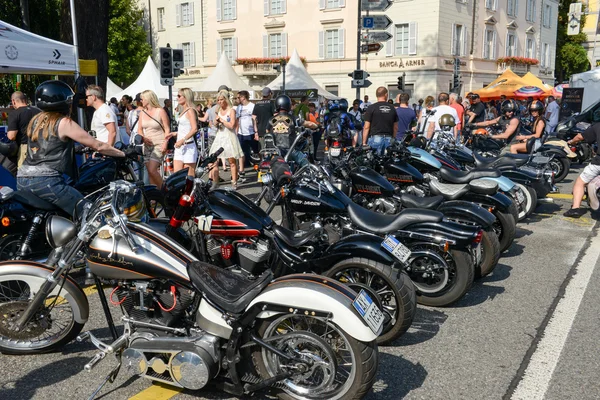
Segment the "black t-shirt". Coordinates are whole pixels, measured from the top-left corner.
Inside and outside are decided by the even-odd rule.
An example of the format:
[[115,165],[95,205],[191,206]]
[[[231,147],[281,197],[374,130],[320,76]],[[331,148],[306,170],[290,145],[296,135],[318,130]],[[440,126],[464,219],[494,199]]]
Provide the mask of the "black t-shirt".
[[32,118],[36,115],[42,111],[40,109],[32,106],[24,106],[16,109],[10,112],[9,116],[8,127],[8,131],[17,131],[16,143],[21,144],[27,144],[27,127]]
[[484,122],[485,120],[485,113],[486,109],[484,104],[480,101],[479,103],[471,105],[470,111],[474,113],[475,115],[474,119],[473,119],[472,123]]
[[[586,129],[582,134],[583,138],[586,143],[591,144],[596,143],[600,145],[600,123],[595,123]],[[596,165],[600,165],[600,155],[597,155],[591,160],[591,164]]]
[[269,121],[273,116],[275,112],[274,103],[270,100],[261,100],[256,102],[253,111],[252,115],[256,116],[258,132],[259,136],[264,136],[269,125]]
[[369,106],[365,112],[363,120],[371,123],[369,134],[370,136],[377,135],[383,135],[392,136],[395,134],[394,127],[394,123],[398,121],[398,116],[394,107],[394,106],[386,101],[380,101]]

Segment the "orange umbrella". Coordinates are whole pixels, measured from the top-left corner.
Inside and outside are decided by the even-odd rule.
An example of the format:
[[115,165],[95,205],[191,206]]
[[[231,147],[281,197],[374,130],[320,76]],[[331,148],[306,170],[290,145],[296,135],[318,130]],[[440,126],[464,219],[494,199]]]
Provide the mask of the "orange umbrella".
[[481,97],[482,101],[486,101],[500,99],[503,95],[510,99],[515,97],[515,92],[524,86],[528,86],[528,84],[520,77],[509,69],[508,69],[485,88],[474,91],[473,93],[477,93]]

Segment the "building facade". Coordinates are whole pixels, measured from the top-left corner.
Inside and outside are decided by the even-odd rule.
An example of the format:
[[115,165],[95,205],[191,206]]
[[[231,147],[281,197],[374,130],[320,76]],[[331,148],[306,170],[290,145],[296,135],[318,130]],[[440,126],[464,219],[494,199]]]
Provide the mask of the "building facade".
[[[234,64],[235,71],[253,87],[259,89],[278,76],[268,59],[288,56],[297,49],[312,77],[328,91],[350,99],[356,97],[348,74],[356,68],[358,0],[141,0],[140,5],[150,14],[152,39],[155,48],[167,45],[184,49],[186,73],[177,79],[176,86],[198,87],[203,78],[211,73],[221,52],[225,52]],[[361,68],[369,72],[372,87],[360,91],[373,96],[376,86],[387,86],[393,95],[398,92],[396,86],[400,75],[404,74],[405,90],[412,94],[413,100],[450,89],[455,59],[459,58],[463,93],[486,86],[508,67],[522,74],[530,70],[547,83],[553,84],[558,6],[558,0],[396,0],[385,13],[393,22],[387,31],[393,36],[378,53],[362,54]],[[500,62],[504,57],[522,57],[538,60],[540,64],[530,65],[510,59]]]
[[592,68],[600,67],[600,47],[597,43],[600,33],[600,0],[581,0],[586,10],[586,17],[585,24],[581,30],[587,34],[587,41],[583,45],[588,54],[588,59]]

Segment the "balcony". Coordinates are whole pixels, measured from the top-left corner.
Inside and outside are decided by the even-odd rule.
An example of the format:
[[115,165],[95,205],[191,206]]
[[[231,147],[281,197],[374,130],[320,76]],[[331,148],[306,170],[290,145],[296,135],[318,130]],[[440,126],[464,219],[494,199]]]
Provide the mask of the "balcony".
[[498,73],[502,73],[508,69],[512,70],[514,73],[518,74],[523,75],[531,71],[533,74],[532,68],[537,68],[539,62],[537,59],[521,57],[504,57],[496,60],[498,71]]
[[244,64],[243,66],[242,73],[245,75],[272,75],[276,76],[279,73],[273,67],[278,64],[264,63],[258,63],[256,64]]

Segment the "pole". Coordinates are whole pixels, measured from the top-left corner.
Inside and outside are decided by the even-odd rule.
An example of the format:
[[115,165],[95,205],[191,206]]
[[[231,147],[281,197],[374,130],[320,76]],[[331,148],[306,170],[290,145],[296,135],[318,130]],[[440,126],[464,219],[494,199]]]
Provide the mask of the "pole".
[[[74,49],[75,67],[75,71],[74,75],[76,81],[80,76],[79,55],[78,44],[78,40],[76,23],[75,4],[75,0],[70,0],[70,7],[72,27],[73,43]],[[84,126],[84,113],[82,108],[78,108],[77,115],[78,113],[78,121],[80,126],[85,129]]]
[[[357,59],[356,70],[361,70],[361,24],[362,4],[362,0],[358,0],[357,31]],[[360,99],[360,89],[358,86],[356,89],[356,99]]]
[[286,91],[285,87],[286,83],[286,62],[284,61],[282,61],[280,65],[281,65],[283,76],[283,78],[282,91],[284,95]]

